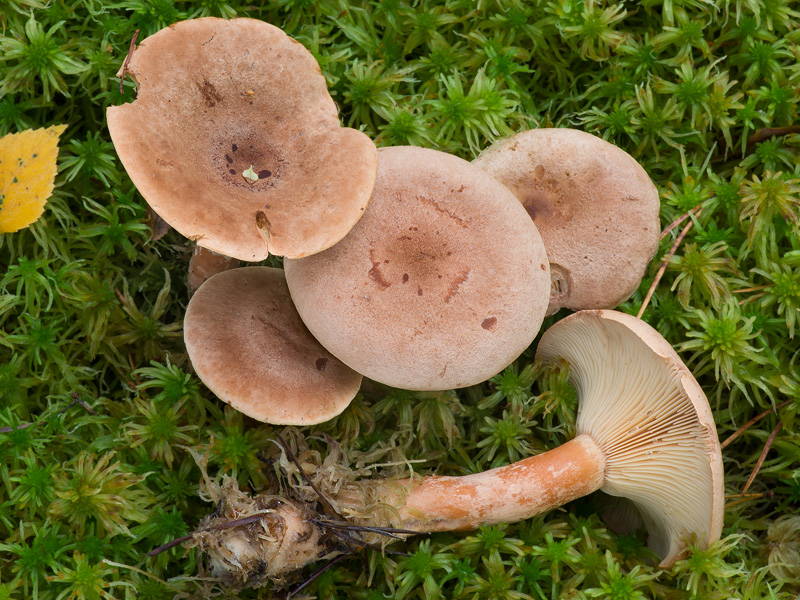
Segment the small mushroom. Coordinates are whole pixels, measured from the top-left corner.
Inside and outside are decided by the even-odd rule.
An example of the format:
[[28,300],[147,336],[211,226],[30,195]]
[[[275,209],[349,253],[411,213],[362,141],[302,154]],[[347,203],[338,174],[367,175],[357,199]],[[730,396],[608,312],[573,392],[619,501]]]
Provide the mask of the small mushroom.
[[242,266],[239,260],[217,253],[196,244],[192,250],[192,255],[189,263],[187,277],[187,287],[190,295],[194,294],[197,289],[207,280],[214,275],[223,271]]
[[[626,499],[648,531],[648,546],[662,557],[660,567],[668,567],[685,552],[690,541],[703,549],[719,539],[722,527],[724,494],[722,460],[711,410],[702,389],[668,343],[654,329],[632,316],[610,310],[581,311],[563,319],[543,334],[536,356],[545,362],[561,357],[568,360],[579,400],[576,438],[554,449],[499,468],[460,477],[431,476],[410,480],[364,480],[348,483],[334,498],[341,514],[355,515],[348,524],[369,527],[397,527],[407,531],[426,532],[475,529],[480,526],[526,519],[597,490]],[[248,545],[235,561],[219,556],[220,542],[200,546],[210,554],[213,562],[249,579],[251,573],[262,573],[265,558],[277,547],[284,553],[292,538],[265,541],[260,535],[257,550]],[[281,512],[275,511],[261,527],[270,530],[283,530]],[[303,548],[309,563],[329,549],[321,545],[317,550]],[[376,509],[385,504],[396,510],[387,515]]]
[[138,92],[135,102],[107,108],[108,127],[116,149],[130,177],[152,208],[178,232],[210,250],[246,261],[261,261],[271,254],[299,257],[323,250],[340,240],[360,217],[368,201],[376,175],[376,149],[371,139],[357,130],[340,127],[337,110],[316,60],[303,46],[272,25],[250,18],[225,20],[211,17],[179,22],[145,39],[132,54],[127,72],[137,82]]
[[285,261],[287,281],[299,313],[315,337],[334,355],[355,370],[380,383],[411,390],[440,390],[466,386],[484,381],[506,367],[532,342],[540,327],[547,304],[550,279],[544,249],[536,229],[514,196],[491,176],[462,159],[434,150],[412,147],[380,148],[376,186],[364,216],[349,234],[333,248],[310,257]]
[[187,307],[184,323],[184,332],[186,347],[196,373],[212,392],[236,409],[257,420],[273,424],[310,425],[331,419],[346,408],[359,390],[361,376],[344,365],[323,348],[306,329],[292,303],[282,269],[253,266],[223,271],[207,280],[192,297]]
[[489,147],[473,161],[512,190],[536,223],[549,257],[552,279],[551,297],[548,315],[563,307],[575,310],[615,307],[634,293],[657,249],[659,238],[659,194],[645,170],[626,152],[594,135],[567,128],[546,128],[521,132]]

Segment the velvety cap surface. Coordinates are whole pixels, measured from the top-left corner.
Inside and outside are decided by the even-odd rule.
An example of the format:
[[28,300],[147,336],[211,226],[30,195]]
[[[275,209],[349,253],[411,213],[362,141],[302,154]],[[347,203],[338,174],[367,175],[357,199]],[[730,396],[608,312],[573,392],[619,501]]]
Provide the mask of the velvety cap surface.
[[224,271],[208,279],[191,298],[184,319],[185,342],[194,369],[205,385],[221,399],[248,416],[267,423],[294,425],[309,425],[329,420],[346,408],[359,390],[361,377],[336,359],[317,342],[303,324],[293,305],[282,270],[255,266]]
[[[663,558],[661,566],[671,565],[686,548],[687,541],[694,538],[703,547],[719,539],[722,527],[724,496],[721,453],[712,413],[702,389],[666,340],[651,327],[636,317],[615,311],[600,310],[578,312],[558,322],[544,334],[537,350],[537,359],[550,360],[559,356],[569,361],[572,382],[576,387],[580,402],[576,432],[591,436],[606,454],[606,478],[601,490],[611,495],[629,499],[635,505],[648,532],[648,545]],[[620,511],[616,517],[624,518],[625,511]]]
[[370,197],[376,173],[376,150],[371,139],[356,130],[340,127],[337,110],[315,59],[303,46],[272,25],[253,19],[205,18],[180,22],[145,39],[133,53],[127,70],[139,87],[135,102],[107,109],[111,138],[130,177],[153,209],[176,230],[210,250],[243,260],[259,261],[271,254],[299,257],[319,251],[339,241],[360,217]]
[[532,341],[540,327],[548,301],[550,281],[546,255],[536,228],[512,193],[480,169],[462,159],[434,150],[411,147],[393,147],[379,149],[378,176],[373,196],[363,218],[337,246],[313,256],[285,262],[287,280],[297,308],[307,326],[326,348],[356,371],[385,384],[411,390],[440,390],[471,385],[491,377],[512,362]]
[[629,297],[637,288],[649,263],[657,250],[660,230],[658,191],[643,168],[626,152],[596,136],[573,129],[546,128],[521,132],[486,149],[474,162],[512,190],[534,220],[545,244],[552,270],[553,285],[550,314],[562,307],[573,309],[613,308]]

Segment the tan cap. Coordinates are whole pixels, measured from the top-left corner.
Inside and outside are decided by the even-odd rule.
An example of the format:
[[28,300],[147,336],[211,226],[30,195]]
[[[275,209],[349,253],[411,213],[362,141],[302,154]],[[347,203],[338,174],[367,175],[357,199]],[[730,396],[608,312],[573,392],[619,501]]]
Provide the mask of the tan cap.
[[688,541],[694,539],[702,548],[719,539],[722,527],[724,495],[721,453],[712,413],[702,389],[667,341],[651,327],[635,317],[615,311],[594,310],[578,312],[558,322],[543,335],[537,351],[537,359],[548,361],[560,356],[569,362],[572,382],[577,390],[580,403],[576,429],[577,434],[592,437],[606,455],[604,493],[629,499],[637,509],[648,532],[648,546],[662,557],[661,567],[670,566],[685,549]]
[[283,272],[279,269],[254,266],[223,271],[207,280],[194,294],[187,307],[184,323],[185,344],[193,366],[200,379],[221,399],[248,416],[267,423],[293,425],[310,425],[331,419],[346,408],[359,390],[361,376],[342,364],[316,341],[303,324],[292,303]]
[[505,368],[529,345],[538,332],[548,302],[550,279],[544,247],[533,223],[510,191],[482,170],[457,157],[432,150],[413,147],[391,147],[378,150],[378,178],[373,196],[363,218],[339,244],[324,252],[303,259],[285,261],[287,281],[298,310],[307,326],[326,348],[356,371],[384,384],[412,390],[440,390],[471,385],[483,381]]
[[212,251],[195,244],[192,250],[192,254],[189,263],[187,275],[187,288],[190,296],[207,280],[214,275],[223,271],[241,266],[241,261]]
[[152,208],[181,234],[218,253],[248,261],[264,260],[269,254],[298,257],[318,252],[338,242],[361,216],[370,196],[376,173],[376,150],[372,141],[360,131],[340,127],[337,111],[317,62],[303,46],[272,25],[253,19],[205,18],[180,22],[145,39],[133,53],[127,70],[137,83],[138,94],[135,102],[107,109],[108,125],[114,145],[130,177]]
[[596,136],[573,129],[537,129],[518,133],[489,147],[473,162],[499,180],[514,192],[536,223],[548,253],[553,281],[549,315],[564,307],[576,310],[594,308],[613,308],[631,296],[638,286],[658,246],[660,228],[658,191],[643,168],[626,152]]

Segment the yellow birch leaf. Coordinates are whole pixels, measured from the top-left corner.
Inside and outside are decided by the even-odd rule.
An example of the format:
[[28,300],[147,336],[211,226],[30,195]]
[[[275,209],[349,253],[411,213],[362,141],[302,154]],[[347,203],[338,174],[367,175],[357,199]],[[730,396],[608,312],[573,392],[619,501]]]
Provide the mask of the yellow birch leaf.
[[0,138],[0,233],[14,232],[35,222],[43,212],[46,201],[52,194],[57,167],[58,140],[67,125],[57,125],[52,127],[9,134]]

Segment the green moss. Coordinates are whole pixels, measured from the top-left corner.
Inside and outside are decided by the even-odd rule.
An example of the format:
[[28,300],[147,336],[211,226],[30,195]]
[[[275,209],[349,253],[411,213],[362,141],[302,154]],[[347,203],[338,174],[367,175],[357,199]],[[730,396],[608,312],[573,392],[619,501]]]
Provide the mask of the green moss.
[[[206,16],[259,18],[282,27],[309,48],[320,63],[344,123],[370,133],[379,145],[420,144],[471,158],[494,140],[528,127],[576,126],[618,144],[645,166],[662,194],[662,227],[698,205],[702,210],[672,259],[644,317],[680,351],[711,399],[721,439],[772,406],[781,406],[724,449],[727,493],[740,493],[778,421],[783,423],[746,498],[729,500],[724,541],[707,550],[694,550],[671,570],[657,569],[639,536],[613,536],[593,513],[593,497],[523,523],[460,534],[441,534],[395,546],[408,556],[372,554],[343,561],[305,590],[318,597],[543,598],[555,597],[664,598],[794,598],[799,588],[786,576],[799,566],[775,566],[794,546],[767,530],[781,515],[797,513],[800,496],[797,419],[800,375],[796,329],[800,323],[800,138],[791,127],[751,139],[761,128],[796,126],[798,113],[800,14],[791,0],[721,2],[648,0],[637,5],[597,0],[495,0],[280,1],[259,4],[240,0],[125,0],[119,2],[8,0],[0,6],[0,133],[66,122],[55,193],[37,224],[0,240],[0,599],[208,597],[222,592],[198,576],[198,556],[179,548],[150,558],[146,552],[190,529],[211,508],[200,495],[201,471],[186,448],[207,452],[212,475],[230,473],[245,488],[259,490],[268,481],[275,452],[270,429],[224,407],[193,375],[181,340],[189,243],[174,231],[152,241],[146,206],[115,155],[105,124],[105,108],[133,98],[133,84],[115,79],[137,28],[140,39],[181,18]],[[417,471],[456,475],[493,466],[562,442],[573,433],[576,402],[563,368],[542,370],[529,354],[482,386],[433,394],[368,387],[338,419],[310,431],[333,436],[354,449],[397,444],[380,462],[408,459]],[[635,313],[680,227],[668,235],[640,290],[621,309]],[[310,439],[314,453],[327,450],[321,435]],[[270,592],[247,591],[241,597],[268,597]]]

